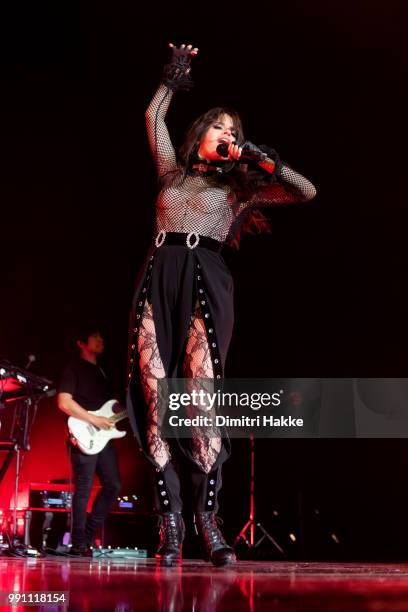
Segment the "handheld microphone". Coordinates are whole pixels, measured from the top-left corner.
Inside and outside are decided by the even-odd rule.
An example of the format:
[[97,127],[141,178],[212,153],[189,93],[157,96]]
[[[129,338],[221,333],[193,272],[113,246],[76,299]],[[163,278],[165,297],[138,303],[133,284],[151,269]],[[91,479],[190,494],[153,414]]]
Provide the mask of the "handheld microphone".
[[[267,154],[258,147],[249,141],[245,141],[242,146],[242,150],[240,160],[246,160],[253,161],[260,164],[264,169],[273,174],[275,167],[275,161],[269,158]],[[221,143],[216,147],[216,152],[222,157],[228,157],[228,145],[225,143]]]
[[[263,161],[267,158],[267,154],[262,151],[259,147],[248,141],[245,141],[242,146],[241,156],[240,159],[246,159],[258,162]],[[228,157],[228,144],[224,143],[220,143],[217,147],[216,150],[219,155],[223,157]]]
[[225,143],[221,143],[217,146],[216,151],[221,157],[228,157],[228,145]]

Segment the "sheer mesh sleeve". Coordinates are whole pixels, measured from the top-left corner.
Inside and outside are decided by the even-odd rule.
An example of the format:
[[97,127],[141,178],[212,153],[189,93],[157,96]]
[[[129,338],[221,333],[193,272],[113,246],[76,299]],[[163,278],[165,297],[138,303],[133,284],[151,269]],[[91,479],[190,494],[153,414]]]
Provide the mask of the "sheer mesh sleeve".
[[276,204],[299,202],[304,201],[308,201],[314,198],[316,194],[316,190],[313,184],[303,176],[295,171],[283,163],[279,180],[261,188],[253,195],[249,201],[241,205],[241,210],[249,206],[268,206]]
[[171,100],[173,96],[173,92],[166,86],[162,84],[159,87],[151,101],[146,111],[146,126],[149,143],[153,158],[155,162],[159,178],[168,172],[177,169],[176,156],[165,121],[165,117]]

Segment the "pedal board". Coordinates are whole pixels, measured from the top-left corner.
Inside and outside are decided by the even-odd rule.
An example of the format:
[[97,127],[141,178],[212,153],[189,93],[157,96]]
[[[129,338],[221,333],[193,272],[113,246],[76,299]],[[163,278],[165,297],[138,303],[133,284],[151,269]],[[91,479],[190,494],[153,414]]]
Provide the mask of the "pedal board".
[[100,547],[93,549],[92,557],[95,558],[147,558],[147,550],[129,547],[124,548],[116,547],[118,548],[108,547],[106,548]]

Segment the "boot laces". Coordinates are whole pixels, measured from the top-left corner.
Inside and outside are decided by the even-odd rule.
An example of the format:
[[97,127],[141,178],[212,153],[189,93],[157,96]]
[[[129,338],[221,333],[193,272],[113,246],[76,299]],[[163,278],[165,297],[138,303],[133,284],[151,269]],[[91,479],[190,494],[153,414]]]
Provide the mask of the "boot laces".
[[223,523],[221,518],[212,513],[208,515],[206,513],[202,513],[201,517],[202,523],[203,528],[207,533],[208,538],[211,544],[219,543],[227,545],[227,544],[219,528]]
[[177,545],[179,542],[179,533],[177,525],[177,519],[175,515],[171,513],[159,517],[160,531],[160,535],[161,541],[168,541],[169,543]]

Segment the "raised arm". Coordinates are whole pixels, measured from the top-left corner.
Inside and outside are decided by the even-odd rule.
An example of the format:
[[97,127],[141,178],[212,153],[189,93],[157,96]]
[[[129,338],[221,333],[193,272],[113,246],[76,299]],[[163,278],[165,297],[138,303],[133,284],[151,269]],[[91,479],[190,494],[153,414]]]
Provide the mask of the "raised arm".
[[198,54],[198,49],[188,45],[182,45],[178,48],[171,43],[172,55],[171,60],[164,68],[162,82],[145,112],[147,133],[150,147],[159,177],[175,169],[177,164],[176,155],[167,127],[165,119],[174,91],[191,89],[193,83],[190,77],[190,68],[191,58]]
[[158,176],[161,177],[166,173],[176,168],[176,156],[165,121],[166,114],[171,100],[174,94],[166,85],[161,84],[156,92],[145,113],[147,134],[151,152],[156,166]]

